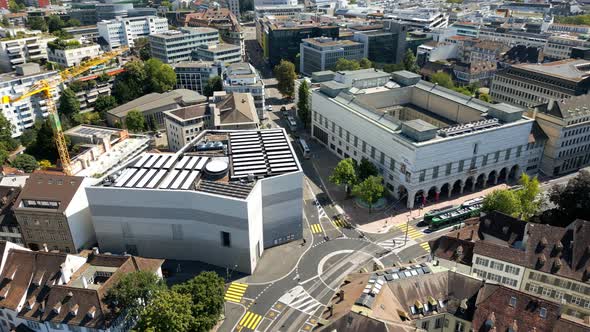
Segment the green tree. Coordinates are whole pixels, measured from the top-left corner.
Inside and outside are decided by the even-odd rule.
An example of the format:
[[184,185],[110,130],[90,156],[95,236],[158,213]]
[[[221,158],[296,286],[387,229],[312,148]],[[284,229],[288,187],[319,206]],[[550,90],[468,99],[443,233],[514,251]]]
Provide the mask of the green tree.
[[307,128],[311,121],[311,112],[310,93],[309,86],[306,80],[303,80],[299,87],[298,92],[298,99],[297,108],[299,116],[305,127]]
[[12,138],[12,131],[14,127],[12,123],[6,118],[2,112],[0,112],[0,142],[2,142],[7,150],[12,151],[18,147],[18,141]]
[[17,1],[13,0],[9,0],[8,3],[8,5],[10,12],[14,13],[18,12],[23,11],[27,8],[26,7],[23,3],[18,3]]
[[31,172],[39,167],[39,165],[36,159],[32,156],[28,154],[20,154],[15,157],[15,158],[11,163],[12,166],[18,169],[22,170],[27,173],[31,173]]
[[208,97],[213,96],[214,92],[217,91],[222,91],[223,89],[223,83],[221,77],[217,76],[214,76],[209,78],[207,82],[203,88],[203,94]]
[[334,66],[334,71],[352,71],[361,69],[360,63],[354,60],[350,60],[343,58],[339,58],[336,63],[335,68]]
[[41,17],[29,17],[27,21],[29,27],[33,30],[39,30],[45,32],[49,29],[48,28],[47,24],[43,18]]
[[494,191],[484,197],[482,210],[486,212],[497,211],[516,217],[520,214],[519,199],[515,191],[511,190],[504,189],[500,189]]
[[75,115],[79,113],[80,109],[80,103],[77,98],[75,93],[71,88],[66,88],[62,93],[59,99],[59,107],[58,109],[60,113],[71,119]]
[[75,114],[72,118],[73,122],[77,124],[87,124],[98,125],[102,124],[102,121],[101,114],[97,112],[84,112],[86,113],[81,113]]
[[275,77],[277,81],[277,88],[280,93],[284,96],[291,98],[294,96],[294,82],[297,77],[294,64],[286,60],[282,60],[279,64],[274,67],[274,71]]
[[392,72],[404,70],[405,68],[403,63],[398,64],[384,64],[382,70],[388,73],[392,73]]
[[491,103],[492,101],[492,99],[490,95],[486,93],[480,93],[478,97],[481,100],[485,102]]
[[538,198],[540,191],[540,185],[539,181],[537,177],[530,178],[526,173],[522,173],[518,183],[523,187],[520,190],[516,191],[517,198],[519,199],[520,205],[519,217],[524,220],[529,220],[533,216],[537,214],[541,205],[542,201]]
[[329,179],[330,182],[337,185],[345,185],[345,190],[349,195],[352,188],[357,182],[357,177],[354,160],[350,158],[347,158],[340,161],[334,169]]
[[432,75],[430,79],[431,82],[439,85],[440,86],[450,89],[454,89],[454,84],[450,75],[444,72],[437,72]]
[[76,27],[81,26],[81,21],[77,19],[73,18],[72,18],[68,20],[66,25],[69,27]]
[[0,165],[3,165],[4,163],[8,158],[10,154],[10,153],[6,148],[4,144],[5,143],[0,142]]
[[109,110],[110,110],[118,106],[116,99],[112,96],[108,95],[99,95],[95,101],[94,110],[100,114],[103,119],[107,118],[106,117],[105,113]]
[[102,74],[98,76],[97,81],[101,83],[105,83],[109,81],[111,78],[112,77],[105,72],[102,73]]
[[223,311],[224,303],[224,280],[216,272],[203,272],[195,277],[181,284],[176,285],[172,287],[172,291],[190,296],[192,304],[191,308],[193,320],[190,331],[206,332],[211,330],[217,323]]
[[61,30],[65,25],[63,21],[59,16],[55,15],[50,15],[47,19],[47,23],[48,29],[50,33]]
[[9,23],[8,17],[4,16],[3,15],[1,23],[3,27],[9,27],[10,25],[10,21]]
[[373,67],[373,63],[367,58],[362,58],[359,62],[361,69],[368,69]]
[[157,126],[156,122],[155,117],[153,114],[152,116],[148,116],[148,119],[147,126],[150,131],[155,132],[157,130]]
[[377,176],[379,173],[377,167],[370,161],[367,158],[363,157],[360,162],[357,168],[357,176],[359,181],[362,181],[366,179],[371,176]]
[[[28,134],[31,139],[28,145],[26,145],[27,149],[26,151],[40,160],[45,159],[55,162],[58,158],[58,153],[55,144],[53,130],[49,119],[45,119],[36,122],[34,126]],[[66,141],[68,138],[66,135]]]
[[144,117],[143,116],[138,110],[131,110],[127,115],[125,119],[125,124],[127,129],[133,132],[140,132],[144,131],[146,126]]
[[403,63],[405,70],[410,71],[415,73],[419,73],[419,68],[416,62],[416,58],[413,52],[408,48],[406,51],[403,61]]
[[566,185],[556,185],[551,188],[549,192],[549,200],[558,207],[556,208],[568,223],[578,218],[586,220],[590,220],[590,171],[586,170],[580,170],[577,176],[569,180]]
[[127,309],[131,317],[135,317],[145,305],[149,304],[155,293],[166,290],[166,286],[162,279],[154,273],[149,271],[138,271],[123,275],[114,287],[110,288],[105,296],[105,302],[116,314]]
[[473,92],[472,94],[471,90],[465,87],[455,87],[451,89],[457,92],[461,93],[468,96],[472,96]]
[[153,58],[146,61],[144,66],[146,75],[148,79],[148,91],[160,93],[168,91],[172,89],[176,83],[176,75],[173,68],[170,65],[162,63],[163,62],[158,59]]
[[142,61],[130,61],[124,65],[125,71],[117,76],[114,82],[112,93],[120,105],[144,95],[145,90],[147,90],[146,85],[147,75]]
[[555,22],[558,23],[577,25],[590,25],[590,15],[586,14],[585,15],[563,16],[556,16],[555,18]]
[[152,302],[144,308],[139,316],[139,320],[135,328],[136,331],[158,332],[163,331],[168,331],[185,332],[192,331],[191,329],[194,319],[191,312],[192,303],[190,295],[177,293],[172,291],[160,291],[155,294]]
[[55,167],[49,160],[43,159],[44,160],[40,160],[38,164],[39,164],[39,168],[45,170],[50,168]]
[[353,190],[353,195],[360,198],[369,205],[369,212],[371,212],[372,207],[379,199],[383,197],[384,192],[384,188],[382,184],[383,178],[379,176],[370,176],[355,186]]

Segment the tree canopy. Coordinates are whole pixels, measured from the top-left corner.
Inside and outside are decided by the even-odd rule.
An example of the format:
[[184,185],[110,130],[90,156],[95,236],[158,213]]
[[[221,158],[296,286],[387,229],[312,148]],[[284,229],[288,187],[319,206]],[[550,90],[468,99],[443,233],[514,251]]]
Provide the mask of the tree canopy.
[[564,24],[581,25],[590,25],[590,15],[588,14],[583,14],[585,15],[564,16],[555,16],[555,19],[554,17],[556,23]]
[[4,144],[4,146],[8,151],[12,151],[18,147],[18,141],[12,138],[12,131],[14,127],[12,123],[6,118],[2,112],[0,112],[0,142]]
[[372,207],[379,199],[383,197],[385,189],[382,184],[383,178],[379,176],[372,176],[372,175],[367,178],[358,184],[353,188],[353,194],[361,199],[369,205],[369,212]]
[[18,169],[22,170],[27,173],[31,173],[31,172],[39,167],[39,165],[36,159],[32,156],[28,154],[20,154],[15,157],[15,158],[11,163],[12,166]]
[[193,321],[191,307],[191,298],[189,294],[183,294],[172,291],[160,291],[155,294],[152,302],[142,310],[137,324],[135,328],[136,331],[146,331],[150,332],[169,331],[186,332],[191,331],[191,325]]
[[126,310],[132,315],[137,315],[143,307],[149,303],[154,295],[160,291],[165,290],[166,286],[162,280],[154,273],[147,271],[139,271],[126,274],[121,278],[115,286],[109,289],[105,297],[105,303],[113,310],[117,313]]
[[207,82],[203,88],[203,95],[207,96],[208,97],[213,96],[214,92],[217,91],[222,91],[223,89],[223,83],[221,77],[217,76],[213,76],[209,78]]
[[403,61],[403,63],[405,70],[410,71],[415,73],[419,73],[419,68],[416,62],[416,58],[414,54],[411,49],[407,48],[406,51]]
[[79,113],[80,109],[80,103],[77,98],[75,92],[70,88],[66,88],[62,93],[59,99],[59,107],[58,109],[59,113],[69,118],[71,118],[75,115]]
[[586,220],[590,220],[590,171],[586,170],[580,170],[577,176],[569,180],[566,185],[557,185],[552,187],[549,192],[549,200],[557,206],[557,209],[563,217],[568,223],[578,218]]
[[28,26],[33,30],[39,30],[45,33],[48,29],[47,23],[45,21],[42,17],[28,17],[27,22]]
[[483,210],[487,212],[498,211],[524,220],[528,220],[533,216],[537,214],[542,202],[539,198],[540,188],[538,178],[530,178],[526,173],[522,173],[518,183],[522,186],[516,190],[508,189],[504,189],[496,190],[486,196],[483,202]]
[[98,96],[95,102],[94,109],[96,112],[100,113],[104,120],[105,117],[106,119],[105,112],[112,109],[118,106],[116,99],[112,96],[108,95],[101,95],[99,96]]
[[336,63],[335,68],[334,66],[334,71],[351,71],[358,70],[361,68],[360,63],[354,60],[349,60],[345,58],[339,58]]
[[367,58],[362,58],[359,62],[360,68],[363,69],[368,69],[373,67],[373,63]]
[[377,168],[371,161],[364,157],[363,157],[357,167],[357,176],[359,181],[362,181],[366,179],[371,176],[376,176],[380,173],[379,172]]
[[163,63],[159,60],[155,59],[150,59],[144,62],[139,60],[130,61],[125,64],[125,71],[116,77],[112,91],[112,94],[120,105],[135,99],[143,95],[154,92],[160,93],[171,90],[176,85],[176,76],[171,66]]
[[441,86],[449,89],[453,89],[454,88],[454,84],[450,75],[444,72],[436,72],[438,73],[434,73],[430,78],[430,81]]
[[144,62],[145,71],[148,79],[148,88],[149,92],[155,92],[160,93],[168,91],[172,89],[176,83],[176,75],[173,68],[169,65],[164,63],[158,59],[152,58]]
[[127,129],[133,132],[141,132],[145,130],[146,129],[146,125],[145,120],[142,114],[137,110],[133,110],[129,112],[128,113],[125,119],[125,124]]
[[498,211],[511,216],[517,217],[519,213],[519,200],[514,191],[502,189],[498,189],[485,196],[483,203],[483,211],[489,212],[494,211]]
[[311,121],[311,110],[310,93],[309,86],[306,80],[303,80],[299,87],[298,92],[298,101],[297,106],[298,114],[305,127],[309,125]]
[[280,93],[284,96],[291,98],[294,96],[294,82],[297,77],[295,70],[295,65],[287,60],[282,60],[279,64],[274,67],[274,74],[277,81],[277,88]]
[[334,169],[330,177],[329,176],[329,181],[337,185],[345,185],[348,193],[350,188],[355,185],[357,181],[357,177],[354,160],[350,158],[347,158],[340,161]]

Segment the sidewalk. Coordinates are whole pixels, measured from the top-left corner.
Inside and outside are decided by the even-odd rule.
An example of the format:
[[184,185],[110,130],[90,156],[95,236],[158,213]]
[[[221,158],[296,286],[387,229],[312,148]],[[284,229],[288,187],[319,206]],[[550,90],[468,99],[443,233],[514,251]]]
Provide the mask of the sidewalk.
[[347,214],[353,224],[362,232],[379,234],[386,233],[394,226],[405,223],[409,220],[419,219],[426,213],[431,210],[450,205],[458,205],[470,199],[486,195],[494,190],[508,188],[507,184],[500,184],[460,196],[454,196],[449,199],[444,199],[434,204],[428,204],[422,209],[417,208],[411,211],[403,204],[395,202],[390,202],[388,207],[379,211],[373,211],[371,214],[367,209],[357,206],[352,198],[347,198],[343,186],[338,186],[329,182],[328,179],[332,171],[336,166],[340,159],[325,148],[316,143],[313,148],[314,156],[312,159],[314,167],[320,177],[323,184],[326,188],[331,199],[337,205]]

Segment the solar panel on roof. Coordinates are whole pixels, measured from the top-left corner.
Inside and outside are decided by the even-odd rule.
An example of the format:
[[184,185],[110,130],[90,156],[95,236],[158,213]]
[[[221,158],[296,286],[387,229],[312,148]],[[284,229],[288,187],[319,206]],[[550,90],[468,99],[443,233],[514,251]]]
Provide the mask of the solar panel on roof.
[[143,168],[141,169],[139,169],[134,175],[125,185],[125,187],[133,187],[142,177],[147,171],[147,169]]
[[170,172],[169,173],[160,185],[159,188],[166,189],[164,188],[168,188],[179,172],[179,171],[175,169]]
[[265,159],[265,158],[261,156],[259,157],[251,157],[239,158],[233,157],[232,159],[234,164],[240,162],[251,161],[260,160],[264,161]]
[[129,178],[138,170],[133,168],[127,168],[129,169],[125,169],[122,173],[117,179],[115,183],[116,188],[117,187],[119,187],[123,186],[124,183],[129,180]]
[[161,168],[164,164],[171,156],[169,155],[165,155],[161,157],[154,165],[155,168]]
[[237,171],[236,170],[235,175],[245,175],[247,176],[249,174],[259,174],[268,172],[265,170],[246,170],[244,171]]
[[147,186],[147,188],[154,188],[160,180],[166,173],[168,171],[165,169],[160,169],[156,175],[150,180]]
[[157,169],[149,169],[149,170],[141,180],[137,183],[136,187],[141,188],[145,187],[145,186],[148,182],[153,176],[157,171]]
[[263,139],[264,144],[275,143],[286,143],[286,140],[282,138],[277,138],[279,139]]
[[147,160],[148,159],[149,159],[151,155],[147,154],[143,154],[140,159],[134,164],[134,167],[142,167]]
[[175,166],[176,169],[182,169],[187,162],[189,161],[190,157],[191,156],[184,156]]
[[238,151],[234,151],[232,150],[233,153],[240,153],[253,152],[260,151],[260,148],[251,148],[247,149],[241,149]]
[[295,166],[291,167],[287,167],[271,168],[271,172],[284,172],[297,170],[299,169]]
[[181,189],[185,190],[189,189],[191,185],[192,185],[199,174],[199,171],[192,171],[189,175],[184,182],[181,187]]
[[196,170],[201,170],[209,159],[208,157],[202,157],[199,161],[195,167]]
[[281,158],[283,159],[279,159],[269,160],[270,164],[273,165],[278,164],[276,163],[289,162],[294,163],[294,159],[292,158]]
[[266,163],[263,159],[262,161],[248,161],[238,162],[234,162],[234,168],[243,166],[254,165],[266,165]]
[[265,148],[272,147],[283,147],[288,148],[288,144],[286,142],[282,142],[280,143],[265,143],[264,146]]
[[258,140],[254,140],[250,141],[246,141],[236,142],[232,142],[231,147],[232,145],[232,148],[238,147],[246,145],[256,145],[254,144],[260,145],[260,141]]
[[262,152],[259,152],[255,153],[248,153],[240,154],[233,157],[244,157],[259,156],[263,157],[263,156]]
[[169,159],[167,161],[162,167],[167,169],[171,167],[177,159],[175,155],[170,155]]
[[293,155],[290,153],[282,153],[284,154],[279,154],[271,155],[267,156],[267,159],[272,160],[270,161],[274,160],[288,158],[293,158]]
[[199,161],[200,157],[191,157],[191,158],[187,164],[186,164],[184,168],[187,169],[193,169],[197,162]]
[[243,131],[241,132],[234,132],[230,133],[231,138],[232,137],[235,136],[240,136],[247,135],[256,134],[259,132],[253,131]]
[[235,166],[232,168],[236,171],[252,169],[266,169],[266,165],[264,164],[260,165],[253,165],[239,166]]
[[160,158],[160,155],[151,155],[151,158],[147,160],[143,167],[147,168],[151,168],[156,161]]
[[284,162],[286,163],[281,163],[271,164],[271,169],[283,167],[289,166],[293,166],[297,165],[293,162]]
[[169,188],[172,189],[178,189],[183,182],[186,177],[190,172],[189,170],[183,170],[173,183]]
[[272,146],[266,147],[265,145],[265,148],[268,152],[268,150],[275,151],[290,151],[288,147],[288,146],[284,145],[286,146]]

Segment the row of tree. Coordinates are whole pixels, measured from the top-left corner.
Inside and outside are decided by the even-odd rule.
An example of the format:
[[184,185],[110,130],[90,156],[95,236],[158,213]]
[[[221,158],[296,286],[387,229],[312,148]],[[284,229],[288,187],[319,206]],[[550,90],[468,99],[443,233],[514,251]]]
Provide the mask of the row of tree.
[[339,58],[336,63],[336,64],[333,69],[335,71],[352,71],[362,69],[368,69],[373,67],[373,63],[369,60],[366,58],[364,58],[358,61],[356,60],[350,60],[343,58]]
[[347,195],[352,195],[361,199],[369,205],[369,211],[372,207],[385,193],[385,189],[383,185],[383,179],[379,174],[377,167],[367,159],[363,157],[358,165],[354,159],[348,158],[341,160],[334,169],[329,179],[330,182],[337,185],[344,185]]
[[455,86],[451,76],[444,72],[437,72],[430,77],[430,81],[439,85],[446,88],[459,92],[468,96],[474,96],[483,101],[487,102],[491,102],[492,100],[489,94],[480,92],[478,84],[473,84],[466,86]]
[[223,311],[224,301],[224,280],[214,272],[204,272],[183,283],[169,287],[157,276],[153,272],[140,271],[124,275],[117,284],[106,293],[105,302],[115,315],[125,315],[126,319],[132,324],[136,322],[135,331],[144,331],[206,332],[211,330],[219,320]]

